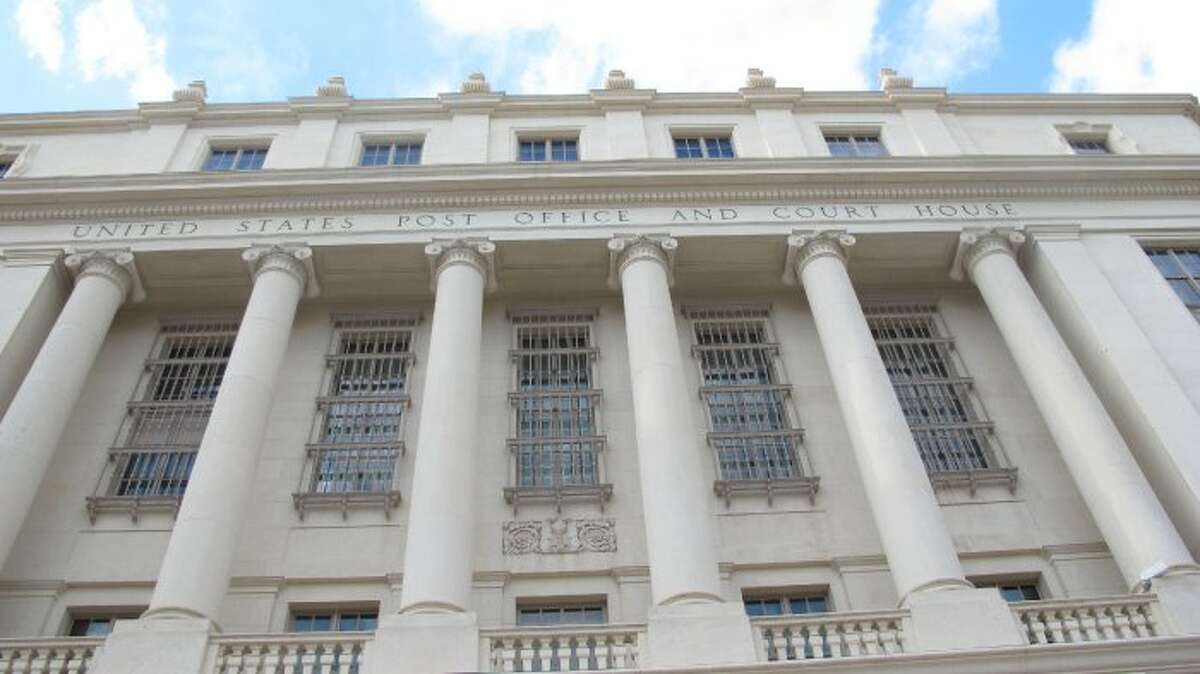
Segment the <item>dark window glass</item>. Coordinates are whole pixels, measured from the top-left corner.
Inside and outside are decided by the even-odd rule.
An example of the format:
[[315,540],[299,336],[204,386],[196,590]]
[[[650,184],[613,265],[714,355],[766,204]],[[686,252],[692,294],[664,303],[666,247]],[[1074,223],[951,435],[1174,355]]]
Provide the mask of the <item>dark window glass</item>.
[[523,606],[518,608],[518,626],[543,626],[589,624],[604,624],[606,620],[606,609],[604,605],[598,604],[585,604],[581,605],[545,606]]

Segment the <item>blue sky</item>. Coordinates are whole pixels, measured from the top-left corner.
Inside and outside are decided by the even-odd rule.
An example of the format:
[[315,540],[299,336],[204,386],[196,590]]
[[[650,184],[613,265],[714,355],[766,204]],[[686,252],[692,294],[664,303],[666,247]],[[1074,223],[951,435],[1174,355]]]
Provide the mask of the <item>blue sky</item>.
[[454,90],[469,71],[484,71],[495,89],[515,93],[578,92],[599,86],[607,69],[622,68],[642,86],[672,91],[733,90],[741,86],[747,67],[761,67],[782,86],[800,86],[813,90],[874,88],[879,67],[891,66],[926,86],[947,86],[953,91],[1198,91],[1200,85],[1193,44],[1200,8],[1196,0],[507,0],[343,0],[337,3],[300,0],[0,0],[0,19],[6,39],[0,41],[0,78],[5,84],[0,112],[124,108],[141,101],[169,99],[171,91],[193,79],[207,80],[210,101],[264,101],[309,94],[330,75],[346,76],[352,94],[361,98],[424,96]]

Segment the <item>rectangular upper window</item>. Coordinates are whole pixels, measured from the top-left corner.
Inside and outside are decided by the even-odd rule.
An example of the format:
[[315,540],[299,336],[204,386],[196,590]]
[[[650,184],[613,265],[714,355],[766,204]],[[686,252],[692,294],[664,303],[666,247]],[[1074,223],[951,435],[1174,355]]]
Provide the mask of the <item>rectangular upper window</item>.
[[261,170],[269,148],[258,146],[250,146],[248,147],[216,147],[212,148],[203,168],[204,171],[213,172]]
[[0,161],[0,179],[3,179],[11,168],[12,164],[6,161]]
[[378,618],[378,606],[370,608],[333,608],[293,610],[289,622],[289,632],[358,632],[373,631],[377,628]]
[[532,138],[518,140],[518,161],[523,162],[570,162],[579,160],[577,139],[561,138]]
[[824,137],[831,157],[887,157],[888,153],[878,133],[850,134],[834,134],[826,133]]
[[422,141],[402,141],[387,143],[364,143],[359,165],[364,167],[410,165],[420,165],[423,146]]
[[805,592],[759,592],[747,593],[744,597],[743,602],[747,615],[752,618],[761,618],[790,615],[824,613],[830,611],[830,604],[827,591],[815,592],[807,591]]
[[1036,580],[1020,581],[972,580],[971,582],[978,588],[997,588],[1004,600],[1010,603],[1029,601],[1037,601],[1041,599],[1040,593]]
[[1105,139],[1101,138],[1071,137],[1067,137],[1067,143],[1075,154],[1084,155],[1105,155],[1112,153]]
[[732,158],[736,157],[730,134],[726,134],[714,135],[680,136],[674,137],[675,157],[681,159],[701,159],[706,158],[715,159]]
[[607,623],[606,604],[603,599],[593,600],[550,602],[543,604],[520,602],[517,608],[517,625],[522,626],[594,625]]
[[1184,304],[1200,319],[1200,248],[1173,248],[1147,250],[1148,256]]
[[66,636],[77,637],[104,637],[110,634],[117,620],[136,620],[145,611],[145,607],[106,610],[69,610],[70,620]]

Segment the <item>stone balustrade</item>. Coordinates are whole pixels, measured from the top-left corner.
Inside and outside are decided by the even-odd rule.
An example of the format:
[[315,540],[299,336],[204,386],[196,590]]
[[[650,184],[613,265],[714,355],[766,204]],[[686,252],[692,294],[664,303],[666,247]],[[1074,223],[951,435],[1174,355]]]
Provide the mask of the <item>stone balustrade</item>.
[[338,632],[218,636],[213,638],[210,647],[213,674],[358,674],[363,666],[363,650],[366,643],[373,638],[373,634],[365,632]]
[[0,639],[0,674],[87,674],[90,670],[95,658],[103,643],[103,639],[79,638],[55,638],[35,639]]
[[908,651],[903,624],[908,612],[902,611],[871,611],[782,616],[777,618],[756,619],[752,622],[759,659],[769,661],[841,658],[890,655]]
[[641,648],[645,638],[645,627],[641,625],[598,625],[561,628],[490,629],[480,630],[487,659],[482,668],[487,671],[504,672],[621,670],[638,668]]
[[1156,597],[1151,594],[1126,596],[1023,602],[1012,605],[1012,609],[1022,627],[1022,633],[1030,645],[1109,641],[1165,636],[1166,630],[1158,622],[1155,615]]

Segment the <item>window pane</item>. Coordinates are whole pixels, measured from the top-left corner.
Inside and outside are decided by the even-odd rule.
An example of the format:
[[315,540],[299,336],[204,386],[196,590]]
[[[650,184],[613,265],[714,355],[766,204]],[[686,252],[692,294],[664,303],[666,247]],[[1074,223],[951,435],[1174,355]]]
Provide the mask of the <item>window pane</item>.
[[374,144],[376,145],[364,145],[360,166],[377,166],[387,164],[390,146]]
[[416,143],[396,144],[393,160],[393,164],[398,165],[419,165],[421,157],[422,144]]
[[734,157],[733,147],[730,138],[726,137],[713,137],[704,139],[705,147],[709,158],[730,158]]
[[551,142],[551,159],[554,161],[578,161],[577,146],[577,141],[573,140],[555,140]]
[[7,163],[0,163],[0,178],[6,177],[7,172],[11,169],[11,165]]
[[1191,306],[1200,304],[1200,295],[1188,280],[1182,279],[1168,281],[1179,297],[1186,305]]
[[204,171],[224,171],[232,169],[234,160],[237,154],[237,149],[231,150],[212,150],[204,167]]
[[853,156],[856,154],[854,146],[851,142],[849,137],[841,136],[826,136],[825,138],[829,151],[832,156]]
[[237,161],[236,170],[260,170],[263,165],[267,151],[265,148],[250,148],[243,149]]
[[537,141],[520,141],[519,161],[546,161],[546,142],[541,140]]
[[1200,278],[1200,251],[1192,250],[1176,250],[1175,253],[1176,258],[1187,273],[1194,279]]
[[676,157],[687,159],[703,157],[703,152],[699,138],[677,138],[674,140]]
[[1151,260],[1165,278],[1177,278],[1183,275],[1181,265],[1177,263],[1172,252],[1167,250],[1147,251]]

